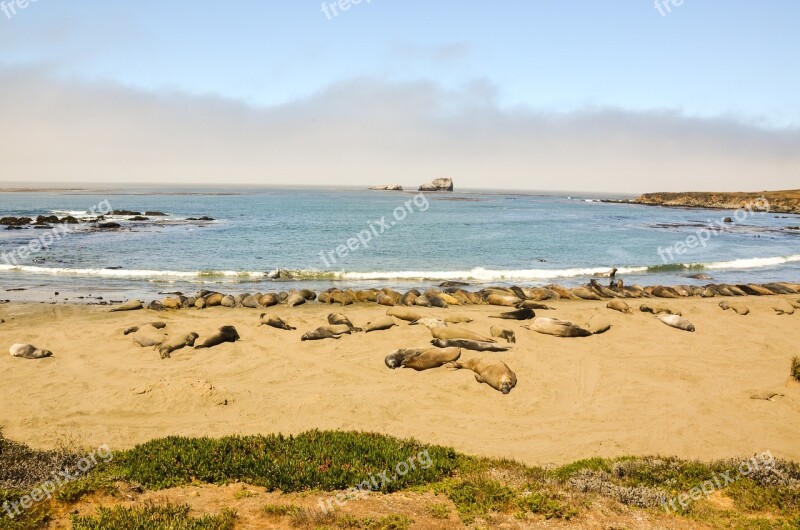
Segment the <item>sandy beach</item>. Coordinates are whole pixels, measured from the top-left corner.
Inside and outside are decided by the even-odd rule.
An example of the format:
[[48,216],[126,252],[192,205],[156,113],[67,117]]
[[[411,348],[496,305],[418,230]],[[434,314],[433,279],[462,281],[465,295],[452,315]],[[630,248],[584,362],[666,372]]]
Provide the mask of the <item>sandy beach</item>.
[[[555,338],[521,328],[524,322],[490,319],[506,309],[482,305],[420,310],[432,316],[465,315],[475,320],[463,326],[487,336],[491,325],[503,325],[516,331],[517,343],[505,353],[463,352],[463,358],[478,356],[503,360],[517,373],[518,385],[507,396],[475,381],[472,372],[441,368],[421,372],[387,369],[383,358],[396,348],[429,346],[430,330],[405,323],[386,331],[345,335],[340,340],[300,341],[302,333],[326,324],[327,313],[342,312],[358,327],[385,314],[387,307],[364,303],[342,308],[318,303],[270,309],[299,329],[286,332],[258,324],[263,310],[215,307],[202,310],[109,312],[107,307],[16,302],[0,306],[1,369],[5,376],[0,395],[0,423],[9,437],[43,449],[66,443],[90,447],[105,444],[116,450],[168,435],[219,436],[230,434],[296,433],[312,429],[372,431],[451,446],[467,454],[512,458],[531,465],[560,464],[587,457],[659,454],[706,460],[745,455],[767,450],[776,456],[800,461],[800,385],[789,379],[789,367],[800,336],[800,313],[778,316],[771,307],[780,300],[797,299],[797,295],[738,298],[752,310],[746,317],[718,308],[720,298],[659,300],[660,304],[679,310],[697,327],[694,333],[676,330],[637,310],[642,300],[632,300],[633,316],[606,309],[606,301],[556,301],[536,314],[582,323],[599,313],[613,324],[609,332],[585,338]],[[222,325],[235,325],[243,340],[204,350],[182,349],[163,361],[155,350],[137,346],[122,329],[153,321],[166,321],[168,334],[196,331],[202,339]],[[53,358],[32,361],[10,357],[8,347],[21,341],[54,351]],[[770,401],[751,397],[764,394],[776,394]]]

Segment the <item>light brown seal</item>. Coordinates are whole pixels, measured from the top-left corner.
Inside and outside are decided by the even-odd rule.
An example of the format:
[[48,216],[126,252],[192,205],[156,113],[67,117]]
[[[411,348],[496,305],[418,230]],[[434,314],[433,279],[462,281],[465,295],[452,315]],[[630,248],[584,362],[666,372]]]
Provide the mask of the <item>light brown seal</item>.
[[444,365],[459,360],[462,351],[458,348],[430,348],[428,349],[405,349],[397,350],[389,355],[385,359],[385,363],[389,368],[394,369],[400,367],[413,369],[419,371],[440,367]]
[[387,316],[376,319],[375,321],[368,323],[365,328],[365,332],[369,332],[387,330],[397,325],[395,320],[390,316]]
[[48,350],[41,349],[29,344],[13,344],[9,350],[11,355],[18,358],[31,359],[41,359],[54,356],[52,352]]
[[349,318],[344,315],[337,313],[330,313],[327,318],[329,324],[334,325],[344,325],[348,327],[351,332],[359,332],[363,331],[362,328],[357,327],[353,325]]
[[260,325],[267,325],[274,328],[289,331],[296,330],[296,327],[291,326],[279,317],[274,315],[271,315],[267,313],[260,314]]
[[464,339],[433,339],[430,343],[439,348],[451,348],[449,347],[461,348],[476,351],[503,352],[508,351],[511,347],[499,345],[497,343]]
[[134,300],[115,306],[108,311],[110,312],[116,312],[127,311],[138,310],[143,308],[143,302],[140,300]]
[[159,351],[161,359],[165,359],[170,358],[172,352],[183,348],[187,346],[194,346],[195,341],[199,336],[197,333],[191,332],[189,333],[183,334],[171,337],[160,345],[155,346],[155,349]]
[[480,383],[484,383],[501,392],[506,395],[517,385],[517,378],[513,371],[502,361],[494,360],[483,360],[479,358],[471,358],[464,361],[458,361],[453,364],[454,368],[459,369],[471,369],[475,374],[475,379]]
[[695,326],[686,319],[680,316],[676,315],[658,315],[657,318],[663,323],[671,327],[682,330],[691,332],[695,332]]
[[431,328],[431,333],[434,339],[465,339],[492,343],[496,342],[493,338],[486,337],[467,329],[455,326],[451,326],[447,327],[437,327]]
[[200,344],[193,347],[196,349],[208,348],[227,342],[235,342],[241,339],[234,326],[227,325],[219,328],[218,331],[207,338]]
[[561,337],[587,337],[593,334],[590,331],[576,325],[571,322],[553,318],[539,317],[533,321],[532,325],[524,325],[523,327],[539,333]]
[[510,329],[497,326],[492,326],[490,329],[490,334],[494,337],[506,339],[505,340],[510,343],[516,343],[515,332]]
[[619,299],[615,299],[607,303],[606,307],[626,314],[632,314],[632,311],[629,305],[625,302]]

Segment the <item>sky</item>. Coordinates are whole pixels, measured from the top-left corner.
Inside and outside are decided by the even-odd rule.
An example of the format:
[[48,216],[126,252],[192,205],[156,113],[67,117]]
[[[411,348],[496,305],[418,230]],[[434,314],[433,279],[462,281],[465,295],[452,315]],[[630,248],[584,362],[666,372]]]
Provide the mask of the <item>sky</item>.
[[8,183],[79,183],[307,185],[372,185],[394,183],[412,187],[439,177],[452,177],[459,188],[480,188],[622,192],[786,189],[800,187],[800,2],[789,0],[758,2],[739,0],[584,0],[433,1],[409,0],[263,0],[201,1],[0,0],[0,181]]

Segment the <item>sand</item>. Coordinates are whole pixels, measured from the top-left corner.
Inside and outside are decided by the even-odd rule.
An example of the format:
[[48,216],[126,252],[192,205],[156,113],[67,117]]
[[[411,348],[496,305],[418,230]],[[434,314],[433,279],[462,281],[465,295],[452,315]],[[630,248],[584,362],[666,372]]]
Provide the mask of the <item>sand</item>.
[[[65,443],[121,449],[167,435],[218,436],[233,434],[296,433],[311,429],[363,430],[447,445],[469,454],[511,458],[532,465],[562,464],[587,457],[660,454],[707,460],[771,451],[774,456],[800,461],[800,385],[789,379],[790,359],[799,354],[800,314],[777,316],[771,306],[794,297],[739,297],[752,311],[746,317],[718,308],[719,298],[657,301],[680,310],[697,328],[695,334],[672,329],[645,312],[626,315],[605,308],[606,302],[560,301],[549,303],[557,309],[536,313],[581,323],[598,313],[613,323],[610,332],[586,338],[555,338],[523,329],[520,322],[487,318],[505,309],[483,305],[421,310],[429,315],[467,315],[475,321],[463,326],[486,335],[493,324],[515,329],[518,343],[507,353],[464,352],[464,356],[482,356],[504,360],[517,374],[518,386],[507,396],[475,381],[472,372],[442,368],[421,372],[387,369],[383,358],[395,348],[428,346],[429,329],[405,324],[385,331],[314,342],[300,342],[301,333],[325,324],[330,311],[344,312],[358,326],[385,314],[387,308],[367,303],[343,308],[316,304],[271,310],[298,328],[289,332],[258,325],[260,310],[215,308],[196,310],[109,313],[107,307],[13,303],[0,306],[0,372],[0,422],[8,437],[45,449]],[[170,333],[196,331],[203,337],[225,323],[235,325],[243,340],[206,350],[183,349],[164,361],[152,349],[138,347],[122,329],[155,320],[167,321]],[[7,353],[10,344],[23,341],[54,351],[53,359],[18,360]],[[750,398],[761,393],[778,394],[771,400]]]

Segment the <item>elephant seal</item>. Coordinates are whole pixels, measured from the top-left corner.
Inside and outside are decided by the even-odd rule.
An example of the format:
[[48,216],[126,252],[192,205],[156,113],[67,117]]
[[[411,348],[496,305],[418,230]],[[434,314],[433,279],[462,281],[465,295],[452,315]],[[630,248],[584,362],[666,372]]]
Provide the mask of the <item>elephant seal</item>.
[[533,300],[526,300],[515,306],[521,309],[526,309],[537,310],[535,309],[544,310],[552,310],[556,308],[554,308]]
[[473,321],[473,319],[469,317],[463,316],[449,316],[444,318],[444,322],[451,324],[469,323]]
[[411,306],[415,305],[415,301],[420,295],[418,291],[412,289],[404,294],[401,298],[398,304],[402,306]]
[[578,287],[571,290],[572,292],[577,298],[585,300],[602,300],[602,297],[597,293],[585,287]]
[[138,310],[143,308],[143,302],[139,300],[133,300],[128,302],[114,307],[109,310],[109,312],[114,312],[127,311]]
[[356,300],[354,296],[353,296],[347,292],[335,292],[330,295],[329,303],[337,303],[341,305],[341,306],[345,306],[354,304]]
[[492,360],[483,360],[479,358],[471,358],[464,361],[456,361],[453,365],[455,369],[468,369],[474,371],[476,381],[480,383],[485,383],[504,394],[508,394],[517,384],[517,378],[513,371],[502,361]]
[[165,359],[170,358],[172,352],[183,348],[187,346],[194,346],[195,341],[199,336],[197,333],[192,332],[175,336],[170,338],[161,344],[154,347],[159,351],[161,359]]
[[[312,331],[306,333],[301,337],[301,341],[313,340],[334,339],[339,339],[342,333],[337,333],[338,329],[336,331],[329,326],[324,326],[316,329]],[[349,330],[346,331],[349,333]]]
[[227,325],[219,328],[218,331],[207,338],[200,344],[193,347],[196,349],[209,348],[227,342],[235,342],[241,339],[237,331],[234,326]]
[[481,342],[487,342],[492,343],[496,342],[494,339],[480,335],[467,329],[454,326],[449,327],[437,327],[431,328],[431,333],[434,339],[462,339],[473,340]]
[[673,289],[669,287],[659,286],[654,286],[652,290],[652,294],[657,297],[662,298],[679,298],[682,296]]
[[172,310],[179,309],[182,307],[181,301],[175,298],[169,297],[165,297],[167,298],[162,299],[160,303],[166,309]]
[[619,299],[615,299],[607,303],[606,307],[626,314],[632,314],[632,311],[629,305],[625,302]]
[[254,309],[258,309],[259,305],[258,299],[254,296],[251,295],[244,298],[241,302],[242,307]]
[[[168,325],[163,322],[152,322],[148,324],[145,324],[153,327],[157,329],[163,329]],[[136,332],[140,329],[140,326],[131,326],[133,327],[126,328],[123,332],[124,335],[128,335]]]
[[448,308],[449,306],[448,302],[443,298],[439,294],[435,295],[426,296],[429,302],[431,307],[442,308]]
[[299,305],[305,304],[306,300],[300,293],[296,292],[291,292],[286,299],[286,303],[289,307],[293,307]]
[[410,323],[410,325],[423,325],[429,329],[432,329],[436,327],[447,327],[447,323],[441,319],[430,317],[425,317]]
[[233,308],[236,304],[235,299],[233,296],[229,295],[224,295],[220,302],[220,306],[228,308]]
[[149,325],[143,325],[133,335],[133,341],[142,347],[153,347],[161,344],[166,340],[167,336],[162,330]]
[[373,303],[377,301],[377,297],[378,291],[374,289],[368,289],[366,290],[360,290],[355,292],[356,300],[360,302],[373,302]]
[[494,342],[489,342],[465,339],[432,339],[431,344],[439,348],[461,348],[476,351],[503,352],[507,351],[511,348],[499,345]]
[[395,307],[391,307],[391,308],[387,310],[386,314],[405,321],[409,322],[413,322],[423,318],[423,315],[412,309],[405,307]]
[[695,274],[687,276],[687,278],[699,280],[714,280],[712,279],[714,278],[707,274],[703,273],[698,273],[700,274]]
[[377,319],[375,321],[368,323],[365,329],[365,332],[369,332],[387,330],[397,325],[393,317],[389,316],[385,316]]
[[429,298],[425,296],[419,296],[414,300],[414,304],[415,306],[426,307],[433,307]]
[[679,311],[675,311],[664,306],[653,305],[645,304],[640,305],[640,311],[655,314],[662,314],[660,313],[671,314],[680,316],[683,314]]
[[296,327],[291,326],[279,317],[274,315],[264,313],[260,315],[260,325],[267,325],[274,328],[288,331],[292,330],[296,330]]
[[15,357],[27,359],[40,359],[54,356],[53,355],[52,351],[40,349],[32,345],[28,344],[13,344],[10,348],[10,354]]
[[777,315],[793,315],[795,311],[794,307],[788,303],[784,302],[780,302],[772,307],[774,311],[775,311]]
[[490,305],[513,307],[522,302],[524,300],[515,295],[507,295],[491,292],[485,296],[484,300]]
[[491,316],[488,318],[493,318],[513,320],[529,320],[535,317],[535,312],[531,309],[523,309],[525,308],[514,311],[506,312],[496,316]]
[[726,301],[720,301],[719,306],[722,310],[726,310],[731,309],[739,315],[743,316],[749,314],[750,311],[748,307],[742,304],[736,303],[730,303]]
[[657,318],[663,323],[671,327],[682,330],[691,332],[695,332],[695,326],[686,319],[678,315],[669,314],[667,315],[658,315]]
[[492,326],[490,329],[490,334],[494,337],[506,339],[505,340],[510,343],[516,343],[515,335],[514,331],[510,329],[497,326]]
[[206,307],[211,307],[220,306],[224,295],[220,293],[214,293],[206,296]]
[[418,371],[441,367],[443,365],[457,361],[461,355],[461,350],[458,348],[432,348],[428,349],[405,349],[397,350],[385,358],[385,364],[391,369],[395,369],[399,367],[412,369]]
[[766,284],[762,284],[762,287],[768,289],[774,293],[780,295],[791,294],[795,294],[796,292],[795,290],[785,285],[778,283],[768,283]]
[[532,325],[524,325],[525,328],[542,334],[546,334],[561,337],[587,337],[593,335],[590,331],[576,325],[571,322],[552,318],[540,317],[533,321]]
[[756,284],[741,284],[736,286],[747,294],[749,295],[762,296],[770,296],[776,294],[768,289]]
[[351,332],[359,332],[363,331],[362,328],[359,328],[353,325],[351,321],[344,315],[336,313],[330,313],[327,318],[329,324],[334,325],[344,325],[348,327]]
[[274,293],[266,293],[261,296],[259,300],[259,304],[264,307],[269,307],[277,305],[280,303],[280,299],[278,295]]
[[587,322],[585,328],[589,331],[594,335],[601,334],[607,332],[611,327],[611,323],[601,315],[597,314],[591,317]]

